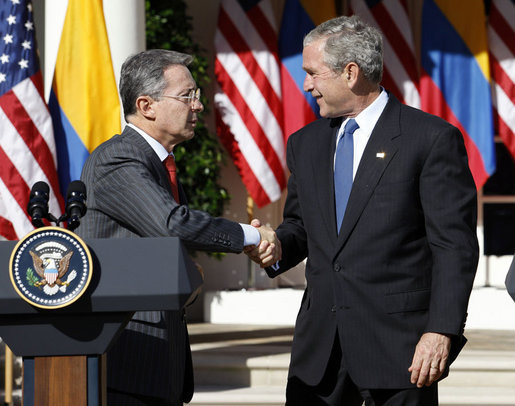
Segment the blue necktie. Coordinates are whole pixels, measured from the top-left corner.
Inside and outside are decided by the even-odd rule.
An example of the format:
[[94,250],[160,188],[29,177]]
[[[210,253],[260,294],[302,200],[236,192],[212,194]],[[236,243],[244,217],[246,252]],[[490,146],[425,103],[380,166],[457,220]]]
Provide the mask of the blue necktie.
[[338,143],[336,153],[334,175],[335,201],[336,205],[337,225],[338,232],[339,232],[345,212],[352,186],[353,180],[353,133],[359,126],[354,119],[350,119],[346,124],[342,138]]

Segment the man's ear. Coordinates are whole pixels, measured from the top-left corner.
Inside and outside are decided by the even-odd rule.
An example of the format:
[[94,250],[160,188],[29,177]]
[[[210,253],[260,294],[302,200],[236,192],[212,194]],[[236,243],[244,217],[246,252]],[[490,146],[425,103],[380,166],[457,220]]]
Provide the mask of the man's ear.
[[137,98],[136,103],[136,108],[139,113],[143,116],[148,119],[155,119],[155,115],[154,104],[155,103],[154,99],[149,96],[141,96]]
[[349,62],[345,67],[342,74],[349,87],[353,87],[357,81],[359,76],[360,70],[359,66],[354,62]]

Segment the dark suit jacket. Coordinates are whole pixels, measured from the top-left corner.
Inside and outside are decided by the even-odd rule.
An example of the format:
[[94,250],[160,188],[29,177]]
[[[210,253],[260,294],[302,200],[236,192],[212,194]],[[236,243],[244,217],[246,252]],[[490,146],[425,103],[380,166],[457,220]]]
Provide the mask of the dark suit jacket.
[[333,181],[335,138],[342,119],[319,119],[290,136],[287,149],[287,163],[291,172],[283,222],[276,231],[282,244],[283,257],[278,271],[267,268],[269,276],[277,276],[307,257],[306,272],[307,285],[297,320],[290,364],[290,376],[297,376],[310,385],[320,382],[327,365],[335,335],[339,334],[345,365],[355,383],[361,388],[410,388],[409,368],[418,340],[424,332],[437,332],[453,335],[453,358],[463,346],[462,338],[468,302],[478,261],[478,246],[476,234],[476,190],[469,170],[462,136],[458,130],[441,119],[403,105],[390,94],[388,103],[372,133],[356,174],[340,234],[337,235]]
[[515,256],[514,256],[508,272],[505,280],[505,284],[508,293],[512,298],[515,302]]
[[[148,143],[132,128],[126,127],[121,135],[116,135],[98,147],[90,156],[84,166],[81,178],[86,185],[88,210],[77,231],[83,238],[129,238],[167,236],[177,236],[189,248],[227,252],[241,252],[243,248],[243,232],[239,224],[220,218],[214,218],[203,212],[189,209],[186,205],[179,205],[174,201],[166,169]],[[138,312],[108,353],[108,387],[121,391],[168,399],[189,401],[193,391],[193,382],[189,344],[183,312]],[[180,187],[180,201],[185,203],[186,197]]]

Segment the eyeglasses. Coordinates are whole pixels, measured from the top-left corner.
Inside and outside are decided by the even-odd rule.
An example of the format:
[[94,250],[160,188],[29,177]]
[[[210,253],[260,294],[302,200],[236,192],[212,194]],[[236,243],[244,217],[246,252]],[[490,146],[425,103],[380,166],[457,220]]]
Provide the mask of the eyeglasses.
[[198,89],[193,89],[189,92],[188,96],[181,96],[161,95],[160,97],[172,98],[177,99],[183,99],[187,100],[187,103],[192,104],[196,101],[199,101],[201,96],[201,92],[200,88],[196,88]]

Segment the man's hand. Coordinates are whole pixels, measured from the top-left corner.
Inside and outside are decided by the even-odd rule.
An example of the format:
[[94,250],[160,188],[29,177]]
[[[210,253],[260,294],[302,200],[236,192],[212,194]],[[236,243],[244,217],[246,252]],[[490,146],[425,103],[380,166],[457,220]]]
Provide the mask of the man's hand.
[[281,244],[277,237],[277,236],[273,229],[267,226],[262,226],[258,219],[253,219],[250,224],[257,228],[261,237],[261,243],[257,246],[244,247],[244,252],[255,262],[263,268],[270,266],[274,264],[281,259],[282,252],[281,249]]
[[440,378],[445,369],[450,351],[451,340],[447,335],[436,333],[424,333],[420,339],[416,347],[412,363],[408,370],[411,374],[411,383],[415,384],[420,388],[425,385],[429,386]]

